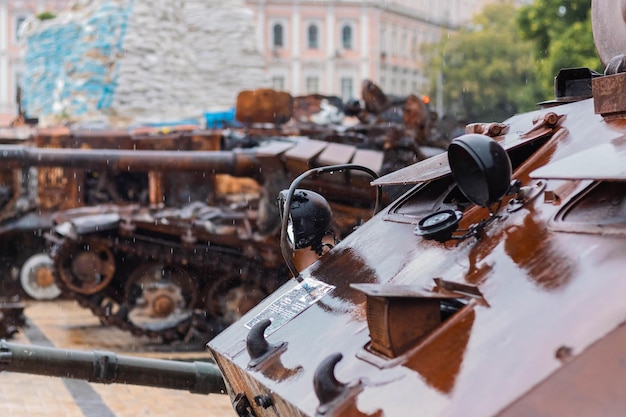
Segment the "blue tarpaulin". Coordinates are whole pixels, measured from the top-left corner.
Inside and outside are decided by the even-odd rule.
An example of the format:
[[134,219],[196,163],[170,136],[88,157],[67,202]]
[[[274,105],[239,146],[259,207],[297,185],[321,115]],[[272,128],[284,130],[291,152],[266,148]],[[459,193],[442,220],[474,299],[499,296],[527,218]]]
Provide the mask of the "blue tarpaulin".
[[26,35],[25,70],[21,81],[23,106],[28,116],[71,115],[78,116],[105,110],[111,106],[117,83],[116,61],[119,54],[123,53],[122,47],[128,19],[132,10],[133,0],[100,2],[96,11],[85,19],[60,22],[53,20],[43,22],[31,33]]

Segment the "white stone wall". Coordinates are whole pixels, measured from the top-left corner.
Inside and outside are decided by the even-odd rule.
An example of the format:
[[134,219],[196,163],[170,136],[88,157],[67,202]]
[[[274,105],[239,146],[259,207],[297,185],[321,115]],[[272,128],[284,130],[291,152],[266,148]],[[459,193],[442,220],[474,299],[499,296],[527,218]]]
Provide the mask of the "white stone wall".
[[121,115],[132,114],[137,118],[150,121],[169,120],[197,116],[205,110],[226,109],[234,105],[237,94],[242,90],[259,88],[267,85],[263,59],[256,47],[257,43],[250,10],[244,7],[243,1],[197,0],[174,1],[152,0],[141,0],[134,4],[123,46],[125,56],[120,60],[118,84],[112,108]]
[[[113,124],[164,123],[193,118],[201,121],[205,111],[231,108],[235,103],[237,94],[243,90],[268,86],[264,70],[263,58],[257,49],[252,12],[246,8],[242,0],[78,0],[70,12],[52,21],[40,22],[34,21],[26,36],[36,40],[35,35],[60,25],[79,29],[72,45],[56,48],[64,50],[81,48],[80,56],[68,63],[67,56],[57,56],[52,59],[32,59],[33,63],[43,68],[30,68],[31,77],[24,82],[33,84],[24,90],[31,92],[32,97],[26,97],[27,102],[34,103],[38,94],[47,92],[36,89],[40,85],[54,85],[54,104],[46,102],[28,111],[32,115],[38,115],[44,118],[69,118],[76,121],[103,117]],[[74,68],[74,72],[56,75],[60,80],[52,83],[48,76],[51,68]],[[72,79],[76,75],[89,80],[89,91],[85,90],[86,83]],[[26,57],[38,46],[32,42],[27,46]],[[83,59],[90,65],[81,67]],[[124,24],[115,26],[123,18]],[[114,29],[116,33],[102,33]]]

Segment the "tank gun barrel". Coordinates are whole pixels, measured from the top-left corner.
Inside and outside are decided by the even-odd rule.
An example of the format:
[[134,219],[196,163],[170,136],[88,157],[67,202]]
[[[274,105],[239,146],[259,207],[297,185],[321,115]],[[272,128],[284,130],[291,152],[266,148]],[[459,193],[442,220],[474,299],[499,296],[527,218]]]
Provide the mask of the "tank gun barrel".
[[105,149],[88,149],[42,148],[14,145],[0,145],[0,159],[5,167],[13,168],[37,166],[79,168],[92,170],[101,169],[120,171],[207,171],[218,174],[228,174],[236,176],[253,176],[259,173],[260,160],[254,153],[225,151],[173,151],[151,150]]
[[79,379],[102,384],[121,383],[134,385],[149,386],[188,391],[199,394],[207,394],[212,393],[225,394],[226,390],[223,378],[217,366],[208,362],[187,362],[158,359],[151,359],[120,355],[105,351],[80,351],[11,343],[0,339],[0,372],[2,371]]

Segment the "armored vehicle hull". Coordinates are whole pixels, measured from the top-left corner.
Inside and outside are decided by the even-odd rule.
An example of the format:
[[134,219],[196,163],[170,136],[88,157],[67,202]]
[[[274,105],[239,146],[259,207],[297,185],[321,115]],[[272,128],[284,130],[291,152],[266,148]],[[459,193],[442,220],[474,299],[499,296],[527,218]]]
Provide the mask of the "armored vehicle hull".
[[[530,415],[541,410],[553,415],[595,414],[599,409],[620,413],[625,404],[618,388],[626,377],[621,371],[623,326],[626,310],[621,299],[626,238],[624,203],[626,197],[623,137],[626,131],[623,119],[609,120],[594,112],[593,98],[515,117],[505,122],[512,133],[496,138],[512,161],[512,177],[521,182],[523,194],[506,195],[496,213],[463,199],[445,158],[433,158],[376,180],[376,184],[416,183],[415,188],[371,220],[253,310],[209,343],[235,402],[245,397],[255,415],[367,415],[406,416],[409,409],[422,415]],[[462,211],[459,228],[476,233],[427,239],[414,233],[420,222],[432,212]],[[258,361],[242,345],[262,318],[273,319],[266,335],[269,346],[281,346]],[[285,319],[286,311],[294,306],[293,294],[307,294],[311,304],[300,305],[296,316]],[[548,111],[563,121],[549,129],[543,121]],[[307,289],[325,288],[328,292],[319,299]],[[257,397],[273,405],[267,408],[254,402]],[[594,368],[595,378],[587,373]]]
[[[621,415],[626,403],[619,388],[626,380],[623,366],[626,308],[623,302],[626,232],[626,164],[624,86],[626,74],[612,68],[624,66],[621,54],[602,77],[587,73],[589,78],[560,84],[574,86],[587,85],[587,95],[565,93],[539,110],[505,120],[506,131],[490,135],[486,125],[468,126],[468,134],[453,140],[447,153],[399,170],[372,182],[377,185],[414,184],[413,188],[307,268],[237,322],[208,343],[226,381],[233,404],[254,416],[452,416]],[[608,13],[624,24],[618,2],[594,2],[594,25],[603,24]],[[622,53],[626,44],[622,36],[612,54]]]

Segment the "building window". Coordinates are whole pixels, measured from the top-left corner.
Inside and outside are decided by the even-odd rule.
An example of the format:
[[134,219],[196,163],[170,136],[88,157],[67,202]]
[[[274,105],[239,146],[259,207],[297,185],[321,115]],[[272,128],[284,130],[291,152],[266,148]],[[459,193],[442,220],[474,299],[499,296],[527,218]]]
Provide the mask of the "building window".
[[306,80],[306,86],[307,94],[315,94],[319,92],[319,78],[317,77],[311,76],[313,77],[307,77]]
[[353,98],[353,82],[352,78],[348,77],[342,77],[340,81],[341,89],[341,97],[344,102],[346,102],[351,99]]
[[342,38],[342,45],[343,49],[347,50],[351,50],[353,46],[352,45],[353,42],[352,37],[352,30],[351,26],[347,25],[344,25],[342,29],[341,40]]
[[15,18],[15,30],[14,39],[16,40],[20,40],[20,29],[23,23],[25,22],[26,18],[25,16],[19,16]]
[[272,88],[275,90],[280,91],[284,90],[285,80],[283,76],[273,76],[272,79]]
[[405,30],[402,34],[401,43],[401,54],[404,58],[405,57],[408,55],[408,51],[407,40],[408,36]]
[[385,27],[382,27],[380,33],[380,39],[381,55],[386,55],[387,51],[387,33]]
[[311,49],[318,49],[319,45],[318,32],[318,28],[316,25],[312,24],[308,27],[308,48]]
[[284,47],[283,34],[284,30],[283,29],[283,25],[279,23],[275,23],[273,27],[273,39],[272,43],[274,47]]
[[414,32],[411,44],[411,58],[415,60],[417,60],[419,49],[418,45],[417,34],[415,33]]

